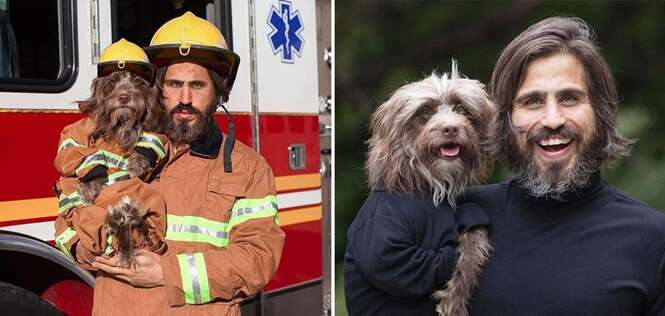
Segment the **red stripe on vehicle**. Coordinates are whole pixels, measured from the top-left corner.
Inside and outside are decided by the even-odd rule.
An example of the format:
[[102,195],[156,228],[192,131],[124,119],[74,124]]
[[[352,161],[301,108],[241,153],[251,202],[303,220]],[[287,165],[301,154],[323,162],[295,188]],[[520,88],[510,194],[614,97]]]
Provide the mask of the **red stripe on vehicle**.
[[57,150],[60,133],[63,127],[74,122],[83,117],[81,113],[0,113],[0,155],[0,164],[4,180],[0,182],[0,201],[24,199],[53,196],[51,189],[52,184],[58,179],[58,174],[52,165]]
[[321,221],[318,220],[282,227],[286,234],[286,241],[281,262],[276,274],[270,283],[266,286],[265,290],[271,290],[280,288],[321,277],[322,275],[322,252],[321,229]]
[[[267,160],[276,176],[292,175],[319,172],[319,133],[318,116],[310,115],[260,115],[259,119],[260,137],[260,152]],[[305,154],[306,168],[303,170],[291,170],[289,167],[289,156],[288,147],[292,144],[305,144]]]
[[[16,200],[54,196],[50,189],[59,176],[52,164],[56,154],[61,130],[66,126],[84,117],[82,114],[73,112],[58,113],[42,112],[0,112],[0,163],[4,180],[0,182],[0,201]],[[251,115],[232,115],[236,128],[236,139],[251,147]],[[216,118],[222,131],[226,133],[228,129],[227,119],[222,115],[217,114]]]

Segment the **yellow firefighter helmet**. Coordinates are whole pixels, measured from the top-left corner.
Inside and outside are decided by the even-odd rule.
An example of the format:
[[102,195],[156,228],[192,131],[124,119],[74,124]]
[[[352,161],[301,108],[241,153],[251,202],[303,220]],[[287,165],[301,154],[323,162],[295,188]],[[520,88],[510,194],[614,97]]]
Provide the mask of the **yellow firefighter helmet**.
[[115,71],[130,71],[140,76],[152,84],[154,79],[155,66],[150,63],[148,58],[144,51],[137,45],[122,38],[118,41],[108,46],[102,53],[97,67],[98,71],[98,76],[102,77],[110,74]]
[[144,48],[151,62],[158,67],[165,66],[177,60],[191,60],[207,66],[224,78],[227,78],[227,86],[231,89],[237,73],[240,57],[229,49],[225,39],[217,27],[206,20],[198,17],[188,11],[181,16],[170,20],[160,27],[153,36],[149,46]]

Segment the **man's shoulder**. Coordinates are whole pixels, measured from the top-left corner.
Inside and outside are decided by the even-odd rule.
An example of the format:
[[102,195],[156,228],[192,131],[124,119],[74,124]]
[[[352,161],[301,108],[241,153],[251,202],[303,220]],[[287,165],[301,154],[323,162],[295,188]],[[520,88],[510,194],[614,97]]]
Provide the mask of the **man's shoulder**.
[[648,226],[653,226],[663,228],[663,232],[665,235],[665,213],[636,200],[625,193],[618,190],[619,189],[614,188],[615,196],[606,207],[608,207],[617,212],[621,215],[638,221]]
[[236,141],[232,154],[232,159],[236,162],[235,160],[237,159],[239,164],[267,165],[266,159],[259,153],[242,142]]
[[[263,156],[247,145],[237,140],[234,144],[231,156],[233,173],[252,173],[257,170],[271,168]],[[221,152],[214,161],[219,170],[223,170],[224,156]],[[225,134],[224,137],[228,137]],[[221,150],[223,150],[223,144]]]

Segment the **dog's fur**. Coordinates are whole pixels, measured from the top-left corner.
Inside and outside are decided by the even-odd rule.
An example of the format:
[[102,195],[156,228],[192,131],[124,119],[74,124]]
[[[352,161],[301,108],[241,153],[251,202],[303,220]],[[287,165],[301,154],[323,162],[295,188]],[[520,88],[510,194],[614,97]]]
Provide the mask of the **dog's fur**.
[[[166,125],[166,117],[165,110],[157,103],[156,88],[151,86],[144,78],[127,71],[116,71],[107,76],[95,78],[92,84],[92,96],[85,100],[77,102],[81,111],[87,115],[96,122],[96,127],[89,137],[90,144],[100,141],[117,143],[126,151],[131,151],[143,131],[154,132],[162,132],[162,128]],[[106,223],[108,230],[115,238],[117,247],[116,251],[120,256],[120,263],[127,266],[134,262],[134,249],[140,245],[139,239],[147,240],[147,229],[144,219],[147,212],[136,203],[125,196],[118,205],[109,208]],[[127,170],[132,177],[139,177],[147,173],[150,169],[150,163],[147,158],[136,152],[132,152],[128,158],[127,165]],[[79,184],[79,192],[83,202],[91,205],[103,187],[97,180]]]
[[[150,86],[146,80],[128,71],[116,71],[107,76],[94,79],[92,85],[92,96],[85,100],[77,102],[82,113],[86,114],[95,121],[97,125],[90,137],[92,143],[100,139],[109,142],[117,142],[124,150],[130,150],[138,139],[142,131],[160,132],[162,127],[166,125],[166,117],[165,110],[157,104],[156,89]],[[123,102],[123,98],[128,101]]]
[[134,264],[136,254],[135,250],[149,246],[148,231],[148,227],[145,218],[148,214],[148,211],[140,205],[134,202],[129,197],[124,196],[116,206],[108,208],[106,220],[108,233],[112,235],[116,238],[114,255],[119,257],[118,266],[127,267]]
[[[370,127],[372,135],[368,142],[369,152],[365,168],[369,179],[369,184],[372,189],[383,187],[389,192],[421,196],[431,195],[436,206],[445,200],[455,208],[457,199],[468,185],[477,182],[485,176],[487,171],[486,139],[495,114],[494,106],[488,97],[483,84],[478,81],[460,77],[454,60],[451,73],[440,76],[433,74],[424,80],[406,85],[398,89],[387,102],[383,103],[373,114]],[[466,315],[466,305],[490,252],[486,229],[478,228],[460,236],[459,250],[462,254],[452,278],[445,289],[435,292],[433,297],[440,300],[436,310],[443,315]],[[454,158],[444,156],[444,149],[459,146],[459,154]]]
[[475,288],[478,284],[482,271],[489,258],[492,249],[489,243],[487,231],[481,228],[470,230],[470,231],[461,235],[457,249],[460,254],[455,270],[445,289],[435,291],[432,297],[439,301],[436,308],[439,315],[453,316],[465,316],[469,315],[467,308],[469,298],[471,297]]
[[[451,73],[440,76],[434,74],[424,80],[406,85],[397,90],[388,101],[382,104],[373,114],[370,128],[372,135],[369,141],[369,151],[366,166],[370,187],[375,188],[382,185],[388,192],[418,195],[432,195],[434,203],[438,205],[445,199],[451,206],[455,206],[455,201],[467,185],[476,182],[485,175],[487,163],[483,149],[489,127],[494,115],[494,109],[480,81],[460,78],[454,61]],[[450,144],[456,144],[460,146],[459,158],[452,160],[441,159],[441,147]],[[444,128],[458,128],[458,135],[444,135]]]

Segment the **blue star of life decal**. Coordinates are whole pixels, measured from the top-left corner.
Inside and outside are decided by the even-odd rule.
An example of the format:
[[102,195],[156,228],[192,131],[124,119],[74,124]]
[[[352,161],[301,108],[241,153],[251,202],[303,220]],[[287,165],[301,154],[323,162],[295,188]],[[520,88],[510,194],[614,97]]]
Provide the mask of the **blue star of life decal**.
[[279,8],[272,6],[269,15],[267,23],[272,29],[268,37],[270,43],[274,54],[281,53],[281,61],[284,63],[294,63],[294,54],[300,58],[304,43],[304,40],[301,34],[304,28],[300,14],[298,10],[292,11],[291,1],[285,0],[279,0]]

